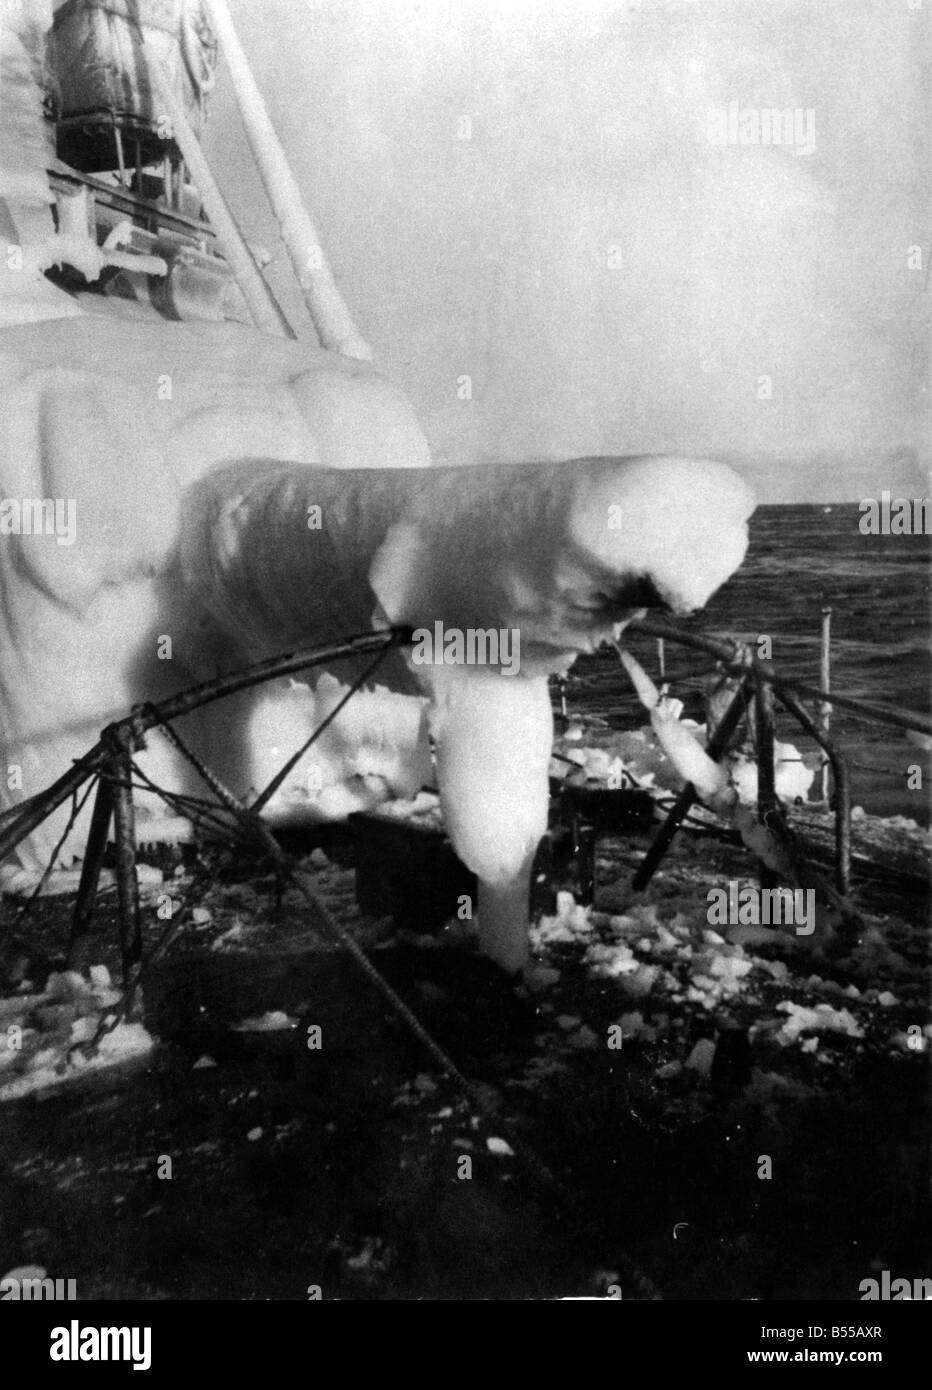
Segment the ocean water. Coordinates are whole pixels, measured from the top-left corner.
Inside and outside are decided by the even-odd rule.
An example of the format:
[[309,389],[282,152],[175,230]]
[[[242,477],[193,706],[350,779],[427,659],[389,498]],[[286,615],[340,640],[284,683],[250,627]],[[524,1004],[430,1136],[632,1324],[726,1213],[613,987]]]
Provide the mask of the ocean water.
[[[832,607],[831,686],[839,693],[894,708],[929,713],[932,702],[932,536],[867,536],[859,531],[860,510],[857,504],[759,507],[751,519],[749,552],[742,567],[701,612],[680,624],[690,630],[753,640],[759,633],[772,637],[774,667],[784,678],[819,683],[821,610]],[[929,824],[932,756],[909,742],[903,732],[865,722],[844,711],[832,712],[832,733],[851,765],[854,803],[880,815],[905,815]],[[578,660],[565,687],[568,710],[598,714],[620,728],[644,722],[615,655],[600,654]],[[701,673],[712,660],[667,644],[665,657],[672,693],[685,701],[687,714],[703,719]],[[813,767],[818,752],[790,715],[778,714],[778,736],[796,744]],[[628,643],[655,679],[659,673],[655,640],[632,635]],[[908,788],[909,768],[921,768],[922,788]]]

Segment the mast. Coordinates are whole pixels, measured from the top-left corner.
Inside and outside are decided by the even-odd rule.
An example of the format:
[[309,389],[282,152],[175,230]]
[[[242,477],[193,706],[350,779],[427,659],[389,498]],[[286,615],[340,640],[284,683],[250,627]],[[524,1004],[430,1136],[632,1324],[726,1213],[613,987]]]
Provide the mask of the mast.
[[227,63],[245,129],[285,245],[306,304],[323,347],[357,360],[372,361],[372,351],[358,330],[327,263],[316,232],[232,22],[226,0],[205,0],[205,7],[219,39],[221,50]]
[[209,166],[197,136],[188,121],[181,103],[177,99],[158,57],[152,56],[151,74],[160,99],[168,115],[174,138],[192,175],[211,223],[220,241],[243,297],[258,328],[273,335],[295,337],[268,285],[258,268]]

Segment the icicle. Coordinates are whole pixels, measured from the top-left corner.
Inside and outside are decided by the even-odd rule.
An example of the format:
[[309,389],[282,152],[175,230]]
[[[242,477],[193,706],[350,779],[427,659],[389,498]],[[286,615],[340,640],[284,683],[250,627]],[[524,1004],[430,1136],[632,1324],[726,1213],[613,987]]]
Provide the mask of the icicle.
[[620,659],[630,677],[641,702],[650,713],[651,724],[659,743],[684,781],[691,782],[702,799],[712,805],[725,800],[728,805],[734,798],[726,772],[713,761],[699,744],[689,729],[680,722],[682,703],[660,694],[651,679],[632,655],[619,647]]
[[479,932],[481,949],[510,973],[523,969],[527,959],[528,898],[531,862],[547,823],[549,791],[548,772],[553,733],[550,703],[546,678],[504,678],[495,672],[459,667],[440,667],[432,676],[431,730],[437,742],[437,774],[445,824],[458,854],[479,879]]

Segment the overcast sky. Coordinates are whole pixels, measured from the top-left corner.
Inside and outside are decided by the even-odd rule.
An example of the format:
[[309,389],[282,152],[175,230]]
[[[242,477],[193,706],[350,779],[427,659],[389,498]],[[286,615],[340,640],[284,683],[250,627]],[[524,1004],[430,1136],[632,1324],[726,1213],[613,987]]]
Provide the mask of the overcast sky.
[[[410,395],[439,461],[503,461],[662,451],[695,453],[735,460],[766,500],[855,500],[890,487],[928,491],[929,195],[929,0],[788,0],[236,0],[230,0],[233,15],[345,296],[384,368]],[[295,298],[224,75],[213,106],[207,149],[245,230],[276,252],[275,280],[293,314]],[[736,101],[748,140],[763,108],[800,109],[796,144],[733,143],[716,116]],[[463,376],[472,378],[472,400],[460,399]]]

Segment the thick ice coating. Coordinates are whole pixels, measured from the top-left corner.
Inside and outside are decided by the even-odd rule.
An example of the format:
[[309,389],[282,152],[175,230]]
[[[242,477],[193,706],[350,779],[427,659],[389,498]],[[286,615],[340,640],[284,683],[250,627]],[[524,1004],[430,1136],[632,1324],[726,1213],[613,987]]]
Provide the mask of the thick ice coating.
[[[551,719],[545,677],[615,632],[635,611],[661,603],[680,613],[702,605],[742,559],[752,498],[738,476],[722,465],[683,459],[585,459],[560,464],[426,468],[427,446],[404,400],[371,369],[230,325],[170,327],[88,318],[5,329],[0,340],[0,495],[8,501],[63,500],[63,533],[23,526],[26,507],[6,506],[0,516],[0,760],[13,773],[0,780],[0,804],[9,805],[47,785],[94,741],[101,727],[143,699],[156,699],[208,675],[283,649],[326,642],[391,620],[431,634],[431,659],[393,657],[377,675],[384,688],[337,718],[312,767],[301,765],[268,809],[277,818],[327,817],[411,790],[429,770],[423,704],[426,697],[444,813],[456,848],[481,881],[480,916],[483,948],[512,970],[524,962],[529,859],[545,826]],[[332,705],[355,671],[339,666],[317,689],[279,682],[186,720],[185,733],[237,793],[260,788]],[[150,776],[173,791],[194,789],[189,771],[155,733],[140,760]],[[38,867],[61,831],[53,819],[21,849],[20,861]],[[65,862],[82,849],[81,823],[61,854]],[[158,838],[157,818],[139,836]]]
[[[556,672],[579,651],[594,648],[639,609],[663,604],[679,614],[701,607],[744,558],[752,497],[736,473],[720,463],[660,457],[631,459],[583,459],[556,464],[434,468],[419,470],[332,470],[254,460],[214,472],[189,494],[182,545],[183,582],[232,633],[248,623],[250,645],[282,646],[307,633],[309,622],[332,634],[356,630],[377,603],[385,619],[419,628],[442,622],[446,629],[513,629],[519,633],[523,674]],[[262,546],[243,543],[252,534],[263,537]],[[320,525],[307,527],[316,505]]]

